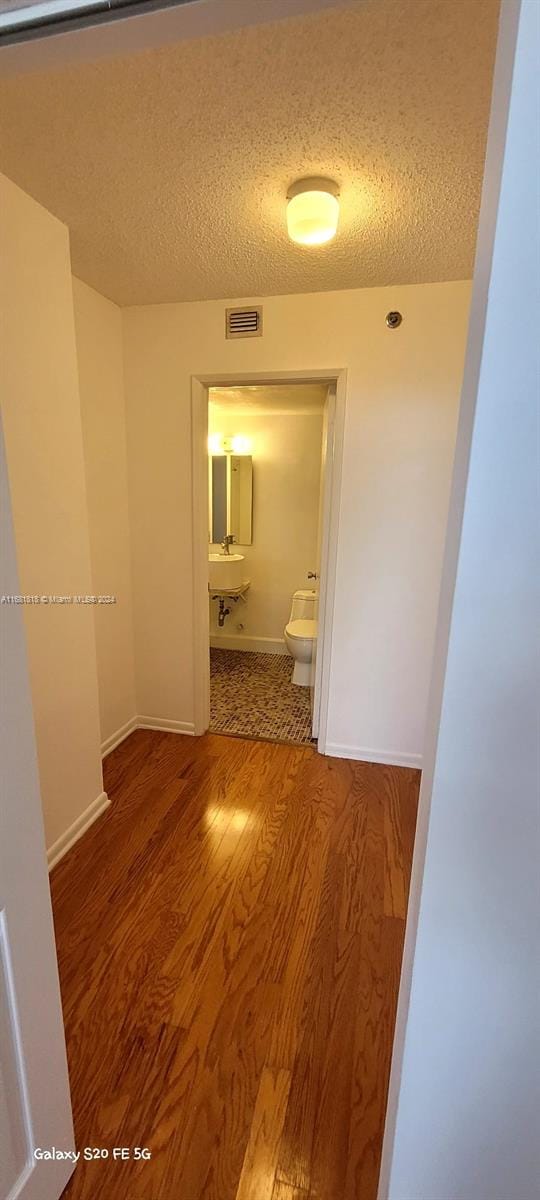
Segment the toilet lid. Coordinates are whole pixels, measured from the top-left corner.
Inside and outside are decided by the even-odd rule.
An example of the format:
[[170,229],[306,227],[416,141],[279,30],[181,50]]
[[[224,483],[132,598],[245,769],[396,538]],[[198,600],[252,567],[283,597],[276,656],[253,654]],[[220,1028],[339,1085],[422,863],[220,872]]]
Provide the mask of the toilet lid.
[[317,637],[317,623],[315,620],[303,619],[295,619],[287,624],[285,632],[292,638],[313,639]]

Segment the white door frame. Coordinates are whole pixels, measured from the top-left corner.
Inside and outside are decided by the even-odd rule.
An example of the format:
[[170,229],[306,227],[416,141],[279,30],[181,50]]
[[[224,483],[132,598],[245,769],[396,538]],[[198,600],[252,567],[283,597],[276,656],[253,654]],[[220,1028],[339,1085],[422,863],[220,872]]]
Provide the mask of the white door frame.
[[320,571],[318,657],[320,661],[318,751],[326,753],[338,539],[346,400],[346,370],[342,368],[329,368],[321,370],[257,372],[226,374],[205,374],[192,376],[192,535],[193,571],[193,659],[194,735],[202,735],[209,727],[210,715],[208,568],[208,391],[210,387],[231,387],[301,383],[323,383],[335,387],[335,405],[334,420],[330,423],[324,480],[323,505],[327,514],[327,535]]
[[[326,623],[327,599],[325,580],[327,573],[323,575],[322,566],[327,564],[330,545],[331,494],[327,482],[327,472],[328,464],[333,467],[336,390],[335,384],[331,382],[328,387],[326,396],[323,427],[323,440],[321,462],[321,484],[319,502],[319,513],[316,568],[319,580],[318,595],[318,635],[314,643],[310,685],[310,697],[312,721],[312,738],[319,740],[323,660],[319,652],[319,646],[322,647]],[[327,634],[331,638],[331,627]]]

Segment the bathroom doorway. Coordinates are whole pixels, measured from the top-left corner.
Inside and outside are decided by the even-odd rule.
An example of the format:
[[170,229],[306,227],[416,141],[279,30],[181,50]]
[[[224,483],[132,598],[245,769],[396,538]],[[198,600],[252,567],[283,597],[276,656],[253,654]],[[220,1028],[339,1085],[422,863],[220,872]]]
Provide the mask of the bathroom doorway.
[[210,731],[233,736],[290,742],[325,749],[338,516],[345,385],[344,371],[239,379],[206,377],[193,380],[193,416],[195,684],[196,733]]

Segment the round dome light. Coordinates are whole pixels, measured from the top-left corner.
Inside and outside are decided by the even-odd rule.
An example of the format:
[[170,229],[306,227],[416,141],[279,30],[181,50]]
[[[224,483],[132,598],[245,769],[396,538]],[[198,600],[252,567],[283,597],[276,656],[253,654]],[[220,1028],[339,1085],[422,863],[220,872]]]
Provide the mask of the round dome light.
[[336,235],[339,213],[339,189],[333,181],[316,177],[299,180],[290,187],[287,196],[287,226],[289,235],[292,240],[303,245],[320,245],[332,239]]

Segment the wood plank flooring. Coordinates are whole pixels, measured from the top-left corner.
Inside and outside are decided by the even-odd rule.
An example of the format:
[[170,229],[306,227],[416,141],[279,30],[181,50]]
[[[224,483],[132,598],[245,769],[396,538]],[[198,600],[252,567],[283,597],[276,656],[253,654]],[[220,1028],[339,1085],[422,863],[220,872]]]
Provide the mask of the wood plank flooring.
[[[198,739],[140,729],[105,760],[105,786],[113,805],[53,871],[51,880],[77,1145],[109,1150],[110,1158],[87,1162],[82,1157],[63,1196],[73,1200],[375,1200],[377,1185],[419,784],[419,772],[324,758],[308,747],[231,739],[210,734]],[[112,1147],[149,1147],[150,1160],[113,1161]]]

